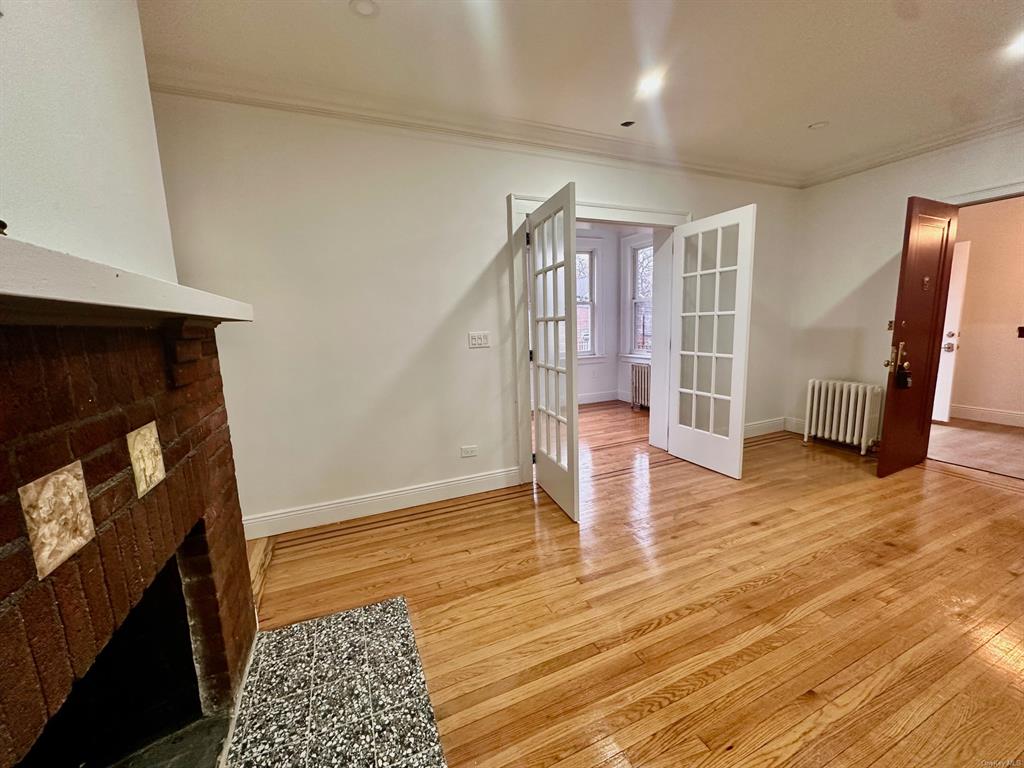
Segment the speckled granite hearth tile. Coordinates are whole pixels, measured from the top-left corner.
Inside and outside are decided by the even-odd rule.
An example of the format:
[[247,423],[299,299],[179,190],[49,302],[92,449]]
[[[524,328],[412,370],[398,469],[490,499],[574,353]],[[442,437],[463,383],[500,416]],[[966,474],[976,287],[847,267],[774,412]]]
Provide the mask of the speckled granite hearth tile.
[[388,768],[447,768],[447,766],[442,749],[439,745],[404,760]]
[[302,691],[308,691],[311,686],[312,678],[313,654],[308,652],[279,657],[263,657],[252,691],[254,697],[264,699],[289,696]]
[[355,720],[366,719],[371,713],[370,692],[365,679],[361,672],[349,672],[345,674],[338,674],[334,680],[326,685],[315,688],[312,694],[311,709],[311,733],[321,732]]
[[418,698],[427,694],[427,688],[418,656],[391,659],[386,663],[367,667],[367,679],[371,696],[371,705],[374,713],[394,708],[410,698]]
[[312,647],[309,628],[304,622],[259,634],[259,650],[263,658],[275,658],[309,651]]
[[307,758],[307,746],[304,740],[275,746],[261,746],[246,754],[237,763],[231,763],[232,768],[284,768],[311,768]]
[[379,632],[391,634],[398,631],[411,630],[411,624],[404,598],[398,597],[381,602],[369,605],[359,609],[364,631],[369,634]]
[[372,724],[369,719],[355,721],[338,727],[332,731],[318,733],[308,740],[308,749],[307,768],[377,768],[374,746]]
[[447,768],[436,726],[405,600],[398,598],[260,634],[241,701],[228,756],[228,768]]
[[440,746],[433,713],[428,697],[424,697],[407,701],[400,706],[382,713],[375,713],[373,718],[375,747],[378,758],[378,768],[389,768],[409,760],[415,756]]
[[353,639],[362,639],[364,634],[361,609],[352,610],[327,616],[305,622],[315,647],[325,643],[330,644],[340,640]]
[[319,638],[315,644],[314,684],[337,677],[331,670],[338,669],[344,670],[364,667],[366,663],[366,641],[360,635],[333,635]]
[[310,693],[308,690],[278,699],[271,700],[246,716],[244,737],[248,743],[277,747],[305,738],[309,728],[310,712]]
[[415,657],[417,653],[414,635],[411,626],[403,629],[398,628],[393,633],[375,632],[366,636],[366,645],[367,663],[371,666],[377,666],[389,664],[398,659]]

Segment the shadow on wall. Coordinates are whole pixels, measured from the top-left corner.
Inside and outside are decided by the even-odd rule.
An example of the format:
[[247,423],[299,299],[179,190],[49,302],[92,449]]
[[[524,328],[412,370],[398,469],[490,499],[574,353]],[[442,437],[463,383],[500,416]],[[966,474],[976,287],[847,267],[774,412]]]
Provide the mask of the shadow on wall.
[[[380,409],[391,410],[399,402],[406,415],[394,424],[402,427],[383,436],[387,442],[398,445],[408,441],[410,435],[435,435],[440,445],[426,446],[401,461],[402,475],[394,477],[382,487],[346,489],[346,496],[376,492],[460,475],[455,467],[439,476],[437,453],[448,450],[452,459],[457,456],[456,446],[478,433],[481,411],[493,409],[502,411],[501,422],[513,425],[513,431],[506,433],[506,444],[480,444],[485,460],[467,466],[460,474],[503,469],[515,463],[514,436],[516,384],[513,368],[511,338],[513,318],[505,308],[509,299],[509,283],[512,279],[510,249],[505,245],[487,261],[457,301],[452,302],[441,315],[430,318],[409,318],[409,323],[421,325],[428,321],[433,327],[429,336],[418,339],[416,345],[405,345],[402,368],[383,379],[374,399],[359,406],[360,419],[353,426],[351,438],[368,441],[381,433]],[[477,382],[468,400],[462,400],[462,408],[446,408],[433,399],[427,407],[414,407],[416,386],[425,384],[425,378],[439,371],[450,372],[442,388],[448,391],[466,390],[468,382]],[[503,309],[497,325],[490,329],[491,348],[484,350],[467,350],[467,331],[482,322],[476,319],[490,306],[489,301]],[[488,391],[486,381],[500,381],[500,387]],[[328,462],[341,462],[345,456],[326,457]],[[438,270],[439,279],[443,278],[444,270]]]
[[794,335],[794,358],[798,363],[794,370],[798,378],[791,390],[800,397],[791,412],[803,415],[805,385],[808,378],[831,378],[853,380],[884,385],[883,361],[888,357],[891,334],[887,330],[887,322],[893,318],[900,270],[901,253],[896,253],[864,281],[852,289],[813,322],[813,327],[796,329]]

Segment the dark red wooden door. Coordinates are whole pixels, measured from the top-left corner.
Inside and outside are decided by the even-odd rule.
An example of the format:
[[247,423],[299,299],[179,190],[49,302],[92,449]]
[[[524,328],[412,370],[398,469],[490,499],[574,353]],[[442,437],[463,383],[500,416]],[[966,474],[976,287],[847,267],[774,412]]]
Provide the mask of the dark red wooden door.
[[[926,457],[930,428],[953,247],[955,242],[958,206],[911,196],[908,206],[892,343],[896,351],[889,369],[877,476],[882,477],[918,463]],[[898,387],[899,367],[909,372],[911,379],[909,388]]]

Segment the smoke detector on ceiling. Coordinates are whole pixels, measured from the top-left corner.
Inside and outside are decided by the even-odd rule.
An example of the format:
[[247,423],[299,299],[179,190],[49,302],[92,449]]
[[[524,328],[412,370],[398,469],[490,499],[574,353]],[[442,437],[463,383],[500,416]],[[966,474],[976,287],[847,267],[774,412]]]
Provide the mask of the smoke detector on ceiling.
[[363,18],[370,18],[379,15],[379,6],[376,0],[349,0],[349,6],[353,13]]

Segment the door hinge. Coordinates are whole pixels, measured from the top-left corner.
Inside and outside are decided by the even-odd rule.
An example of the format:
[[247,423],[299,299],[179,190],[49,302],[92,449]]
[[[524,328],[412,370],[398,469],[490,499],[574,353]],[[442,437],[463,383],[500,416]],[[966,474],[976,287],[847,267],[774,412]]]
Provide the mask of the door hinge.
[[529,351],[529,361],[532,362],[534,361],[534,352],[531,348]]
[[525,242],[527,246],[531,245],[531,234],[528,230],[525,234]]
[[535,464],[536,464],[536,452],[532,453],[532,463]]

